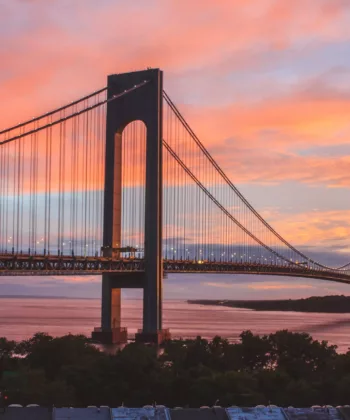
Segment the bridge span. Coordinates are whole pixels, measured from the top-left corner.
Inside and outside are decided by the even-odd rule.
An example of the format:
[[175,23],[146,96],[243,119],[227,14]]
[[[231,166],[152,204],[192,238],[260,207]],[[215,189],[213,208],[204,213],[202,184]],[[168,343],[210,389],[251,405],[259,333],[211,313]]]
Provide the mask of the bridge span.
[[[0,276],[46,276],[53,275],[58,276],[81,275],[101,275],[109,273],[145,272],[145,260],[138,258],[125,258],[117,259],[102,257],[95,257],[47,256],[41,255],[29,256],[5,254],[0,256]],[[350,273],[343,272],[337,273],[330,270],[315,268],[301,264],[279,264],[275,263],[265,264],[254,262],[248,263],[229,261],[183,260],[163,259],[163,273],[222,274],[270,275],[309,278],[350,284]]]

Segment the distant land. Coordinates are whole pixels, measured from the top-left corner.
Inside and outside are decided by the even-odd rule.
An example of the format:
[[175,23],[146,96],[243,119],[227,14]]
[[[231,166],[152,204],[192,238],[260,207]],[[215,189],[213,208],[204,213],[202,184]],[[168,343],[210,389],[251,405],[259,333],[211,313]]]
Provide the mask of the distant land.
[[305,312],[336,313],[350,313],[350,296],[339,295],[341,296],[335,296],[313,297],[302,299],[290,300],[188,300],[187,302],[191,304],[195,304],[221,306],[229,307],[250,309],[258,311],[282,311]]

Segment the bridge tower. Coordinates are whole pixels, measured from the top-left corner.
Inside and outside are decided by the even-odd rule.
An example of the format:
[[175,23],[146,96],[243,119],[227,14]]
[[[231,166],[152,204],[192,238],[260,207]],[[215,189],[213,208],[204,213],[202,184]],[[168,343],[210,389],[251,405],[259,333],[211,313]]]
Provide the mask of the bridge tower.
[[122,173],[122,134],[125,127],[133,121],[140,120],[145,124],[147,132],[146,137],[145,232],[145,247],[144,251],[145,267],[144,272],[104,273],[102,277],[102,303],[101,328],[96,328],[92,335],[96,340],[107,343],[125,342],[127,333],[126,329],[121,327],[121,288],[143,288],[143,329],[136,336],[136,340],[158,343],[168,336],[169,332],[162,329],[162,277],[163,273],[162,260],[162,116],[162,85],[163,73],[158,69],[148,70],[108,76],[108,99],[134,86],[147,81],[145,85],[117,100],[108,102],[107,108],[105,173],[103,245],[103,255],[107,257],[119,258],[119,251],[115,249],[121,246]]

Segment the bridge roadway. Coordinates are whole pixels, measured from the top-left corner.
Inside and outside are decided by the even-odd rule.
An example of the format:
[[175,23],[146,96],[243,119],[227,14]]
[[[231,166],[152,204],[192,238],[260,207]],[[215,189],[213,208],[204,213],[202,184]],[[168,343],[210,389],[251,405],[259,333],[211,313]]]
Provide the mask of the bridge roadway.
[[[144,272],[144,260],[136,258],[115,259],[102,257],[92,257],[41,255],[30,256],[28,255],[0,254],[0,276],[20,276],[33,275],[37,276],[54,275],[87,275],[100,274],[110,272]],[[201,273],[232,274],[271,275],[311,278],[350,284],[350,273],[330,271],[310,268],[303,265],[292,264],[288,265],[269,264],[232,262],[185,260],[168,260],[164,259],[163,262],[164,273]]]

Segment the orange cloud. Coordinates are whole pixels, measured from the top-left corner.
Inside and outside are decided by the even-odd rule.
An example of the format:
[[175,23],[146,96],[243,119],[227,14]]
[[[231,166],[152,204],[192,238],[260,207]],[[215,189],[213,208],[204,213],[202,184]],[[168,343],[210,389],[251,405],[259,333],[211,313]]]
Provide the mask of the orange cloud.
[[272,100],[263,100],[253,104],[244,103],[212,108],[188,108],[183,112],[199,136],[209,145],[217,144],[217,140],[233,137],[242,141],[242,148],[250,149],[258,146],[267,148],[283,150],[305,146],[330,144],[336,135],[339,143],[347,143],[348,135],[350,131],[350,125],[347,117],[350,109],[350,98],[344,98],[338,97],[319,99],[308,97],[306,92],[298,95],[294,94]]
[[326,245],[329,246],[335,245],[341,248],[342,252],[350,253],[349,239],[350,235],[350,211],[326,211],[316,210],[311,212],[292,214],[285,214],[275,211],[273,216],[262,213],[264,217],[268,216],[267,219],[278,232],[289,241],[294,244],[311,246],[313,247],[317,246],[321,247]]
[[312,147],[340,145],[347,145],[350,134],[350,126],[348,118],[350,110],[350,98],[335,97],[337,92],[333,92],[333,97],[314,98],[312,92],[305,92],[252,104],[244,103],[212,108],[185,107],[184,115],[205,145],[234,182],[280,182],[284,180],[295,180],[308,183],[322,183],[334,186],[350,186],[349,166],[350,155],[323,157],[311,154],[303,155],[299,152]]

